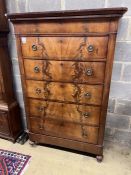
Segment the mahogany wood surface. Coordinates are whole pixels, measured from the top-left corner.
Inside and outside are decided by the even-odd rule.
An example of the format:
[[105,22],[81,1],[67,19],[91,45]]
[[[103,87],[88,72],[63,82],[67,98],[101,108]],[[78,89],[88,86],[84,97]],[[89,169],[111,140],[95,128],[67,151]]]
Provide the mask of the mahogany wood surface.
[[27,91],[27,96],[29,97],[41,99],[55,100],[63,102],[67,102],[84,104],[101,105],[103,85],[93,85],[77,84],[67,83],[53,82],[39,81],[28,80],[26,81]]
[[85,105],[80,105],[72,104],[66,103],[68,104],[56,102],[50,102],[39,100],[29,99],[29,110],[30,116],[33,116],[39,118],[43,118],[46,112],[46,118],[56,119],[57,120],[62,121],[66,121],[80,124],[83,123],[86,125],[99,126],[100,108],[101,107],[97,107]]
[[13,84],[12,66],[11,61],[9,56],[8,45],[8,32],[9,34],[8,22],[5,16],[6,10],[5,6],[5,2],[4,0],[0,0],[0,137],[3,138],[10,140],[14,142],[23,130],[22,125],[20,113],[20,109],[15,97],[14,89]]
[[[72,82],[83,83],[98,84],[102,84],[104,80],[105,63],[103,62],[81,62],[63,61],[52,61],[34,60],[26,60],[28,59],[24,60],[25,75],[27,79],[42,80],[54,81],[59,82]],[[38,71],[34,70],[36,69],[40,69]],[[68,71],[68,75],[67,77],[67,73]],[[89,70],[89,74],[88,72]]]
[[124,8],[119,8],[95,9],[90,10],[70,11],[35,13],[12,14],[8,14],[8,18],[14,23],[15,33],[17,40],[17,44],[22,83],[23,88],[29,134],[30,140],[35,142],[60,146],[90,153],[97,155],[97,159],[101,160],[103,153],[103,142],[105,125],[108,101],[111,77],[115,45],[119,19],[128,9]]
[[0,133],[4,133],[5,135],[9,135],[10,132],[9,131],[8,118],[7,113],[2,111],[0,111]]
[[56,120],[45,119],[45,121],[43,122],[41,122],[41,119],[37,118],[30,118],[31,126],[30,130],[32,131],[30,132],[38,133],[55,136],[63,138],[67,138],[69,139],[81,141],[85,142],[92,143],[96,144],[97,143],[98,133],[98,128],[96,127],[89,126],[76,124],[69,122],[64,122]]
[[[27,37],[26,40],[26,44],[24,40],[26,38],[24,37],[21,38],[22,47],[22,51],[23,57],[35,58],[35,57],[44,59],[65,60],[73,60],[88,61],[88,59],[97,58],[106,58],[107,47],[108,41],[108,36],[102,37],[90,37],[86,36],[88,37]],[[93,47],[93,51],[88,51],[88,48],[91,44]],[[37,50],[33,51],[32,48],[35,44]]]
[[8,22],[6,16],[5,17],[6,9],[6,5],[5,0],[0,0],[0,31],[4,32],[8,32],[9,30]]

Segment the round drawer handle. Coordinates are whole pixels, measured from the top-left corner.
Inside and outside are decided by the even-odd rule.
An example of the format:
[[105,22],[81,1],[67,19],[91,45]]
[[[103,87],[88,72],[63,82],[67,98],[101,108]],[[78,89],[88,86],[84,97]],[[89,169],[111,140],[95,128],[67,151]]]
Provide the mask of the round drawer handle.
[[93,74],[93,70],[90,68],[86,70],[86,75],[88,76],[92,76]]
[[33,51],[37,51],[37,46],[36,45],[32,45],[32,49]]
[[45,109],[43,108],[45,107],[41,106],[39,108],[38,106],[38,111],[41,112]]
[[41,89],[37,88],[35,91],[37,92],[35,93],[39,95],[41,93]]
[[43,130],[43,128],[40,124],[39,126],[39,129],[42,130]]
[[40,69],[37,65],[35,68],[34,66],[34,71],[35,73],[39,73],[40,71]]
[[89,99],[91,98],[91,93],[87,92],[84,94],[84,98],[85,97]]
[[89,112],[85,112],[84,114],[83,112],[83,116],[86,118],[87,118],[91,115],[90,114]]
[[94,46],[93,45],[89,45],[87,48],[88,52],[93,52],[94,50]]

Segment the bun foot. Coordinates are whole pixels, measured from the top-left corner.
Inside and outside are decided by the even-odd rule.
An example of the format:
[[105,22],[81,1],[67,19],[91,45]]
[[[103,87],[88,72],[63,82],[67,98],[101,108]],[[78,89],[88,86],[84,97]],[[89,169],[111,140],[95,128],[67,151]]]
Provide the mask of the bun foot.
[[103,159],[103,155],[101,156],[96,156],[97,162],[101,163]]
[[34,147],[38,144],[34,141],[29,140],[29,144],[33,147]]

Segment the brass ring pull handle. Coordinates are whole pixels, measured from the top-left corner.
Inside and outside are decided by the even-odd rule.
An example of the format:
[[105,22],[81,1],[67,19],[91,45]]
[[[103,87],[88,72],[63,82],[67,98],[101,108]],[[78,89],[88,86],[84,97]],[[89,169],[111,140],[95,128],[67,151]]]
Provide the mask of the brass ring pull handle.
[[41,112],[45,109],[43,108],[45,107],[41,106],[39,107],[38,108],[39,112]]
[[41,93],[41,89],[37,88],[35,91],[37,92],[35,93],[39,95]]
[[87,92],[84,94],[84,98],[85,97],[89,99],[91,98],[91,93]]
[[40,124],[39,126],[39,129],[42,130],[43,130],[43,128]]
[[89,45],[87,48],[88,52],[93,52],[94,50],[94,46],[93,45]]
[[37,65],[35,68],[34,66],[34,71],[35,73],[39,73],[40,71],[40,69]]
[[83,116],[86,118],[87,118],[91,115],[90,114],[89,112],[85,112],[84,114],[83,112]]
[[32,45],[32,49],[33,51],[37,51],[37,49],[38,49],[36,45]]
[[93,74],[93,70],[90,68],[86,70],[86,75],[88,76],[92,76]]

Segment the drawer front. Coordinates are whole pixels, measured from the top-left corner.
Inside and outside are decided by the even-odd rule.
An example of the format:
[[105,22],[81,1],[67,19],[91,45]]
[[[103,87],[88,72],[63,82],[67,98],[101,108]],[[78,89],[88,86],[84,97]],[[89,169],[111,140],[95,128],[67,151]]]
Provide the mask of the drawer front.
[[80,125],[76,124],[67,122],[61,122],[53,120],[46,119],[44,122],[40,122],[42,121],[38,118],[30,118],[30,131],[34,133],[38,133],[43,134],[54,136],[64,138],[76,140],[90,143],[97,144],[98,134],[98,129],[99,128],[95,127]]
[[6,112],[0,112],[0,133],[4,134],[5,135],[9,135],[10,131],[9,132],[9,127],[8,123],[7,114]]
[[70,21],[62,22],[63,21],[55,22],[52,21],[48,22],[42,22],[42,20],[39,24],[37,23],[25,23],[27,24],[22,23],[22,25],[17,23],[17,26],[15,28],[15,32],[18,33],[26,34],[27,33],[37,33],[41,34],[55,33],[74,33],[89,33],[87,32],[95,33],[99,32],[100,33],[105,32],[109,32],[110,26],[110,21],[100,21],[102,22],[94,21],[85,21],[79,22],[81,21],[75,21],[75,22],[71,20],[71,23]]
[[104,79],[105,63],[101,62],[81,62],[63,61],[54,61],[36,60],[31,60],[25,59],[24,62],[25,70],[25,74],[27,79],[45,80],[52,81],[73,82],[86,83],[84,82],[91,83],[103,83]]
[[108,41],[108,37],[104,36],[106,37],[27,37],[21,38],[22,44],[22,51],[23,57],[32,57],[30,58],[40,57],[41,59],[45,59],[64,60],[85,60],[85,61],[93,58],[97,59],[98,58],[106,58]]
[[100,107],[95,107],[84,105],[67,104],[55,102],[42,101],[38,100],[30,99],[29,102],[29,110],[30,116],[35,116],[39,118],[43,117],[55,119],[62,121],[66,121],[80,123],[95,125],[99,125]]
[[68,83],[48,82],[40,81],[26,80],[27,92],[27,96],[29,97],[43,99],[56,100],[64,102],[69,102],[82,103],[88,104],[101,105],[102,95],[103,86],[99,85],[86,85],[82,84],[77,85]]

